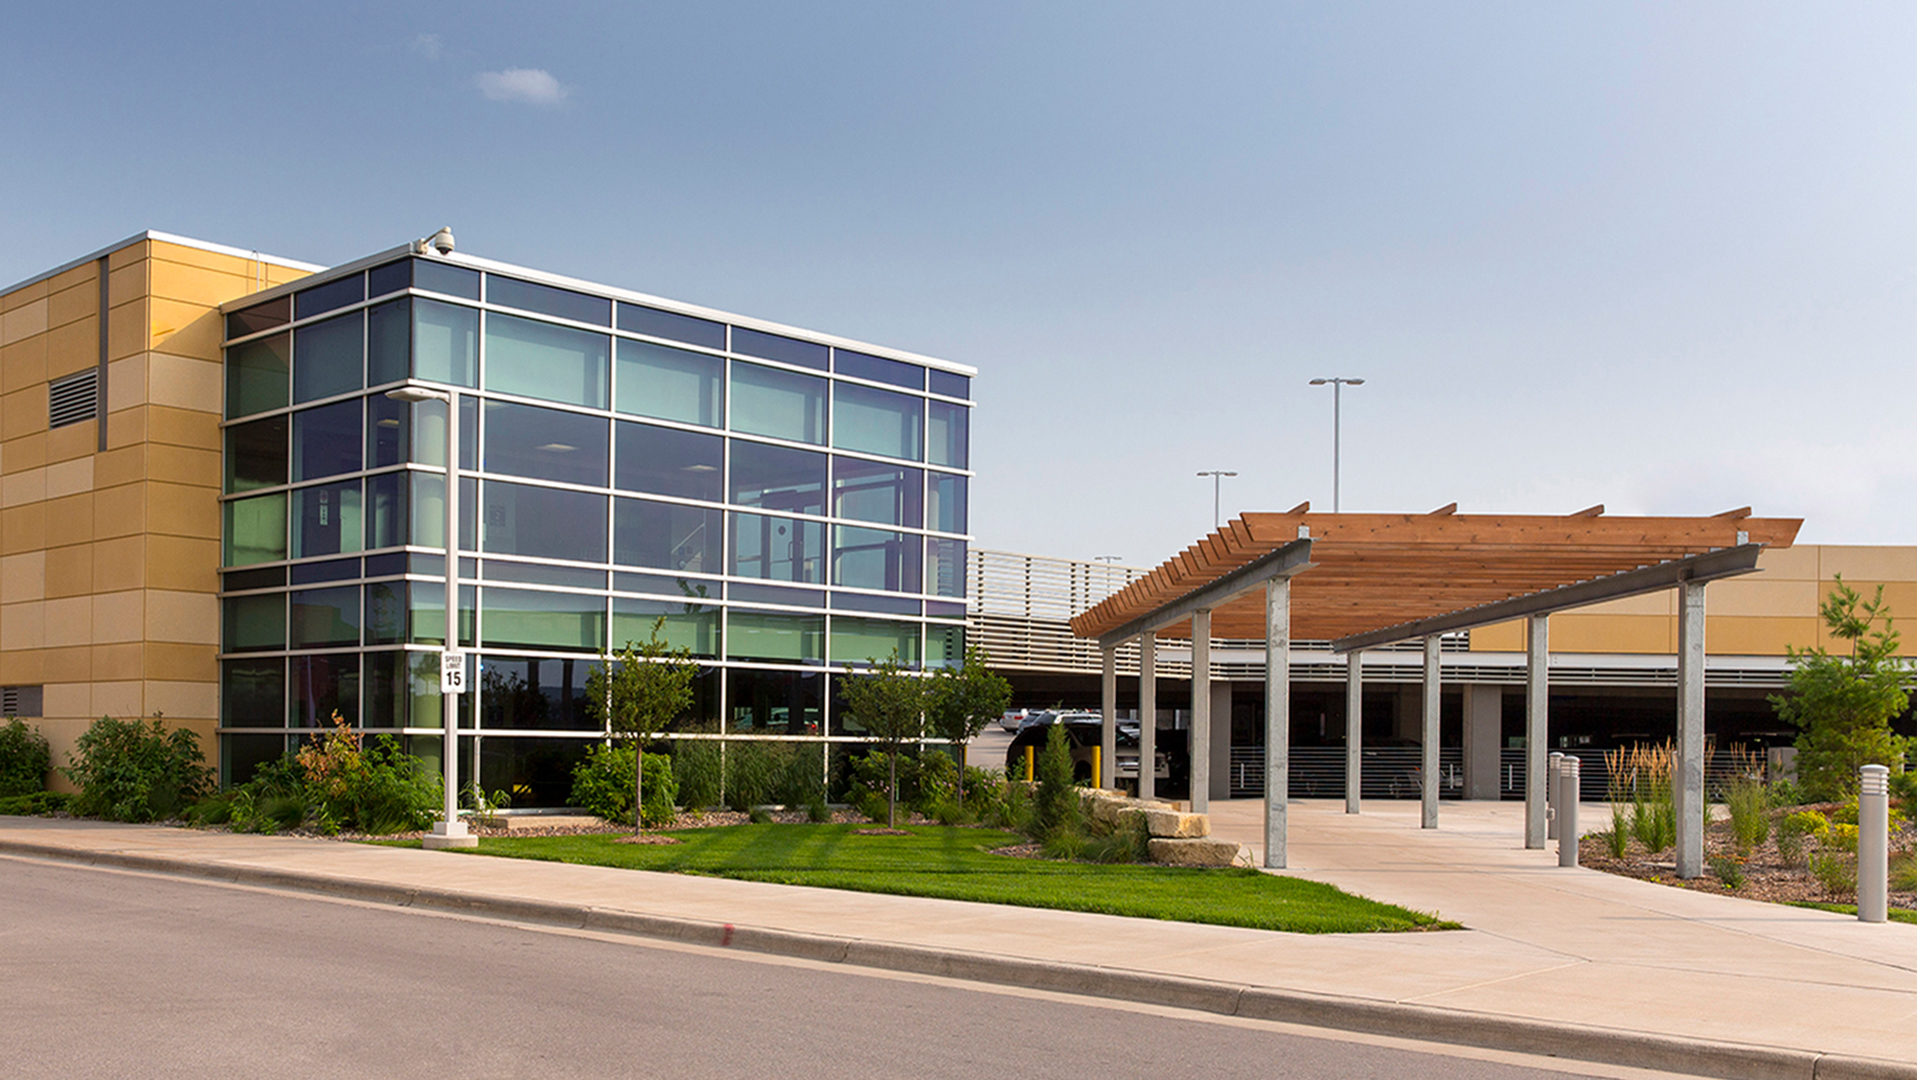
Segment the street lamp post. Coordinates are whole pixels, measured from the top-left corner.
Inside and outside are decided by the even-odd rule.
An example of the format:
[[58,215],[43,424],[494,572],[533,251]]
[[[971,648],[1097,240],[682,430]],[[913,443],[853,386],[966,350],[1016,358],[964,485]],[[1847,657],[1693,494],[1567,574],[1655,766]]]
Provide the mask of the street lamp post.
[[1311,378],[1309,385],[1317,386],[1331,384],[1334,392],[1333,461],[1333,512],[1339,512],[1339,463],[1340,441],[1340,393],[1342,385],[1361,385],[1365,382],[1364,378],[1337,377]]
[[431,832],[423,838],[423,847],[433,849],[477,847],[477,838],[470,833],[458,814],[457,760],[458,705],[465,689],[466,659],[460,648],[459,625],[459,483],[458,479],[459,441],[459,409],[456,394],[409,384],[386,392],[389,399],[412,404],[438,400],[447,406],[445,461],[445,591],[446,627],[440,667],[443,702],[443,744],[442,748],[444,793],[443,819],[433,824]]
[[1216,529],[1220,524],[1220,482],[1223,477],[1238,477],[1238,472],[1227,470],[1206,470],[1197,472],[1195,476],[1204,477],[1212,476],[1214,483],[1214,512],[1213,519]]

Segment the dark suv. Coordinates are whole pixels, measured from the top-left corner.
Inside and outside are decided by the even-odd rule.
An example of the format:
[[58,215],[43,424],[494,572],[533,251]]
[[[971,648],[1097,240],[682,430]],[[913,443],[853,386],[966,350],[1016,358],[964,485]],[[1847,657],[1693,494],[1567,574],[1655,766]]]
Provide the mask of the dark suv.
[[[1091,782],[1094,751],[1100,746],[1102,723],[1100,714],[1092,712],[1041,712],[1031,715],[1009,745],[1006,760],[1008,777],[1024,776],[1027,747],[1032,747],[1036,759],[1044,747],[1051,727],[1058,723],[1066,731],[1076,782]],[[1139,772],[1139,730],[1136,724],[1120,723],[1116,725],[1115,766],[1103,766],[1102,783],[1133,788],[1137,783]],[[1172,778],[1175,755],[1157,745],[1154,776],[1157,789],[1166,787]]]

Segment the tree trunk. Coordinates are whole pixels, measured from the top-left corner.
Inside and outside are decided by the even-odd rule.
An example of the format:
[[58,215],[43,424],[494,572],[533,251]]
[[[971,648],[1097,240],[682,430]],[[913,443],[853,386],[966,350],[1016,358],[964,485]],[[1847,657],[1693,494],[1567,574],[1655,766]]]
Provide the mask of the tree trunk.
[[897,799],[897,754],[889,751],[889,811],[888,826],[890,830],[896,828],[895,819],[895,807]]
[[964,784],[968,743],[967,741],[958,742],[958,767],[956,789],[958,808],[963,820],[965,816]]
[[643,772],[644,750],[642,745],[636,740],[636,836],[644,831]]

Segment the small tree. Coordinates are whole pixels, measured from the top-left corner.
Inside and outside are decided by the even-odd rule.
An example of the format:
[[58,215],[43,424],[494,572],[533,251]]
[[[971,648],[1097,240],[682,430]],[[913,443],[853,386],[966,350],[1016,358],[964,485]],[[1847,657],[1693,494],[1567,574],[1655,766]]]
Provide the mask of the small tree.
[[1905,711],[1910,700],[1911,662],[1895,656],[1900,640],[1885,609],[1882,586],[1867,603],[1836,574],[1834,588],[1821,603],[1821,615],[1831,637],[1848,644],[1847,655],[1830,655],[1825,646],[1789,650],[1794,669],[1787,675],[1788,694],[1769,697],[1778,715],[1800,727],[1796,768],[1800,784],[1815,799],[1845,799],[1857,790],[1859,766],[1878,762],[1899,772],[1911,741],[1891,732],[1891,721]]
[[882,742],[888,755],[888,829],[895,828],[898,796],[897,760],[901,746],[919,733],[921,718],[926,706],[926,682],[901,667],[896,649],[885,661],[869,661],[871,671],[846,679],[842,692],[850,718]]
[[956,746],[958,760],[957,803],[965,807],[964,777],[967,746],[987,724],[1005,713],[1012,691],[1008,682],[987,668],[985,652],[975,648],[968,648],[961,667],[939,669],[926,689],[928,717],[935,731]]
[[692,685],[700,670],[686,648],[670,649],[662,637],[663,617],[656,620],[648,640],[636,647],[632,640],[590,670],[587,685],[589,711],[604,720],[615,737],[632,740],[636,750],[634,776],[636,833],[645,827],[644,770],[644,744],[686,711],[693,701]]

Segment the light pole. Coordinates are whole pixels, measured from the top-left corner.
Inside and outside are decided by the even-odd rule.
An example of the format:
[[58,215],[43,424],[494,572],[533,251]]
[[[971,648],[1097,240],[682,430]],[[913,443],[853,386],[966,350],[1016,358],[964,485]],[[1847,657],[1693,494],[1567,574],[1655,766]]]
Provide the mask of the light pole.
[[1335,377],[1310,379],[1309,385],[1317,386],[1331,384],[1334,390],[1333,463],[1333,512],[1339,512],[1340,393],[1342,385],[1363,385],[1365,378]]
[[465,656],[460,650],[459,625],[459,489],[458,472],[459,450],[459,410],[457,397],[452,393],[409,384],[386,392],[389,399],[412,404],[438,400],[447,406],[445,462],[446,466],[445,501],[445,591],[446,627],[440,667],[443,702],[443,745],[444,803],[442,820],[435,822],[430,833],[423,838],[423,846],[430,849],[477,847],[477,837],[471,835],[458,813],[457,760],[458,705],[465,689]]
[[1238,472],[1227,470],[1207,470],[1197,472],[1195,476],[1204,477],[1212,476],[1214,483],[1214,510],[1213,519],[1216,529],[1220,524],[1220,482],[1223,477],[1238,477]]

